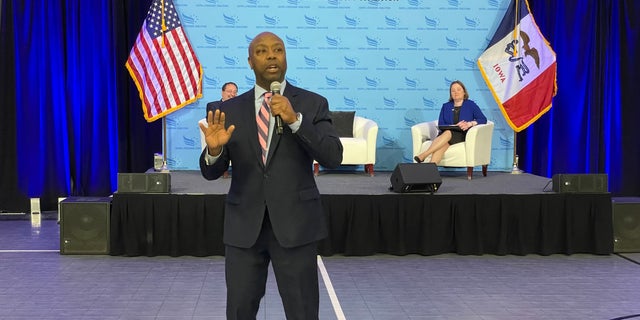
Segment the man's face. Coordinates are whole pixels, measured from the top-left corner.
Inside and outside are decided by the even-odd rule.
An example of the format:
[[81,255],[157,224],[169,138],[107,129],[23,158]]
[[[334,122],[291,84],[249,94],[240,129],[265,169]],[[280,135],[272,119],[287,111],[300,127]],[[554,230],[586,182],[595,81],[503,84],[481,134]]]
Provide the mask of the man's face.
[[256,77],[256,83],[261,87],[268,90],[270,89],[270,84],[274,81],[284,82],[287,66],[285,46],[281,39],[274,34],[266,32],[260,34],[254,38],[250,45],[248,62]]
[[229,84],[228,84],[222,92],[221,97],[222,101],[224,101],[234,97],[238,95],[237,94],[238,90],[236,86]]

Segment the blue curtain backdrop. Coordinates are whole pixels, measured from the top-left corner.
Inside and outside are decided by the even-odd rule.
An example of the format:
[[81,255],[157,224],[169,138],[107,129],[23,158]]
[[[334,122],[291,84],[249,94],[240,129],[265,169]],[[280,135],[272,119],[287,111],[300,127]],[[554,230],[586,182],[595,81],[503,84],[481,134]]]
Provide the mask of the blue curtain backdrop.
[[53,198],[73,194],[79,195],[108,194],[115,189],[114,181],[117,170],[117,111],[115,107],[115,74],[116,64],[113,47],[113,34],[110,29],[112,21],[110,8],[106,4],[82,1],[68,1],[61,3],[54,1],[13,1],[15,45],[16,120],[18,125],[17,146],[17,159],[18,187],[30,197]]
[[638,52],[637,47],[640,40],[640,2],[630,0],[598,1],[530,1],[530,8],[541,30],[557,53],[558,69],[558,95],[554,98],[552,110],[518,135],[517,148],[521,159],[520,167],[527,172],[549,177],[557,173],[608,173],[609,189],[614,195],[640,196],[639,172],[638,168],[640,145],[635,128],[640,115],[640,109],[635,105],[640,77],[640,65],[637,61]]
[[[147,125],[143,118],[137,93],[126,72],[124,63],[149,6],[150,0],[82,1],[78,0],[38,1],[28,0],[2,0],[0,25],[0,104],[4,114],[0,119],[0,173],[0,210],[28,210],[28,197],[42,197],[44,210],[55,208],[56,197],[74,195],[110,195],[116,188],[116,172],[142,172],[152,166],[153,153],[161,150],[161,120]],[[529,173],[550,177],[556,173],[608,173],[610,191],[619,196],[640,196],[639,141],[635,136],[635,124],[640,118],[634,95],[640,80],[640,68],[634,57],[638,55],[640,4],[633,0],[596,1],[530,1],[531,10],[542,31],[558,55],[558,94],[550,111],[530,127],[517,135],[517,151],[520,157],[520,167]]]
[[1,63],[0,102],[6,112],[0,124],[4,138],[0,145],[2,154],[0,191],[0,211],[28,211],[30,197],[40,197],[42,210],[55,210],[58,197],[76,196],[108,196],[117,188],[117,172],[140,172],[151,166],[152,156],[145,155],[161,150],[161,122],[149,126],[143,118],[137,94],[124,68],[126,57],[149,7],[151,1],[34,1],[6,0],[2,3]]

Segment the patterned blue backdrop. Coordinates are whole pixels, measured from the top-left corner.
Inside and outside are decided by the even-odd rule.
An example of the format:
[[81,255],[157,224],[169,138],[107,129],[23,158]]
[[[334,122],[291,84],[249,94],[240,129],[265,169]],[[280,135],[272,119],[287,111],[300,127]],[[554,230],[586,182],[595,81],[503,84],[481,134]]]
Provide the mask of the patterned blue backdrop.
[[509,4],[509,0],[350,0],[243,0],[174,0],[184,26],[203,68],[203,98],[166,117],[167,164],[170,170],[197,170],[200,152],[200,135],[197,123],[204,115],[207,102],[219,100],[221,85],[228,81],[237,82],[240,94],[254,85],[254,76],[247,63],[247,46],[254,36],[263,31],[272,31],[283,39],[287,48],[288,65],[287,82],[314,91],[326,97],[332,110],[355,110],[357,115],[372,119],[379,125],[375,171],[392,171],[397,163],[412,162],[411,126],[417,123],[437,119],[441,105],[449,98],[449,83],[457,79],[464,82],[471,98],[479,105],[489,120],[496,122],[490,171],[510,171],[513,163],[514,133],[506,123],[481,76],[476,61],[487,45]]

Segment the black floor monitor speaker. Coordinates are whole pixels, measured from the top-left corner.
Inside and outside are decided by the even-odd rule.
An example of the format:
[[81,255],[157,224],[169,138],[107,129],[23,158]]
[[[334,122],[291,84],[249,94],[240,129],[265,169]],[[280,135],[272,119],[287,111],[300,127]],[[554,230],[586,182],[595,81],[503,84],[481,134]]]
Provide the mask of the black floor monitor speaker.
[[624,253],[625,252],[640,252],[640,198],[614,198],[612,201],[612,205],[614,244],[614,252]]
[[595,193],[608,192],[607,175],[605,174],[556,174],[552,176],[553,192],[588,193]]
[[118,193],[169,193],[171,189],[171,175],[168,173],[118,173]]
[[415,192],[428,192],[433,193],[437,191],[441,184],[442,180],[436,165],[433,163],[400,163],[395,168],[391,176],[391,191],[402,193]]
[[91,254],[95,255],[104,254],[109,254],[110,214],[111,202],[111,198],[107,197],[70,197],[60,202],[60,254]]

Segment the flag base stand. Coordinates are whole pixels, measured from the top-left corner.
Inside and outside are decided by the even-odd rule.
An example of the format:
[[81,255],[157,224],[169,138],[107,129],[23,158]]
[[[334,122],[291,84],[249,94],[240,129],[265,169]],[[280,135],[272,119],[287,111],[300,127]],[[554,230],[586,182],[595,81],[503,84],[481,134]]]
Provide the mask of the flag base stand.
[[520,174],[524,172],[524,171],[520,169],[515,165],[514,165],[512,169],[511,174]]
[[519,169],[518,164],[518,162],[519,160],[517,155],[515,155],[515,157],[512,169],[511,174],[520,174],[524,172],[523,170]]
[[161,168],[160,172],[165,173],[167,173],[171,171],[168,169],[166,161],[163,161],[163,164]]

